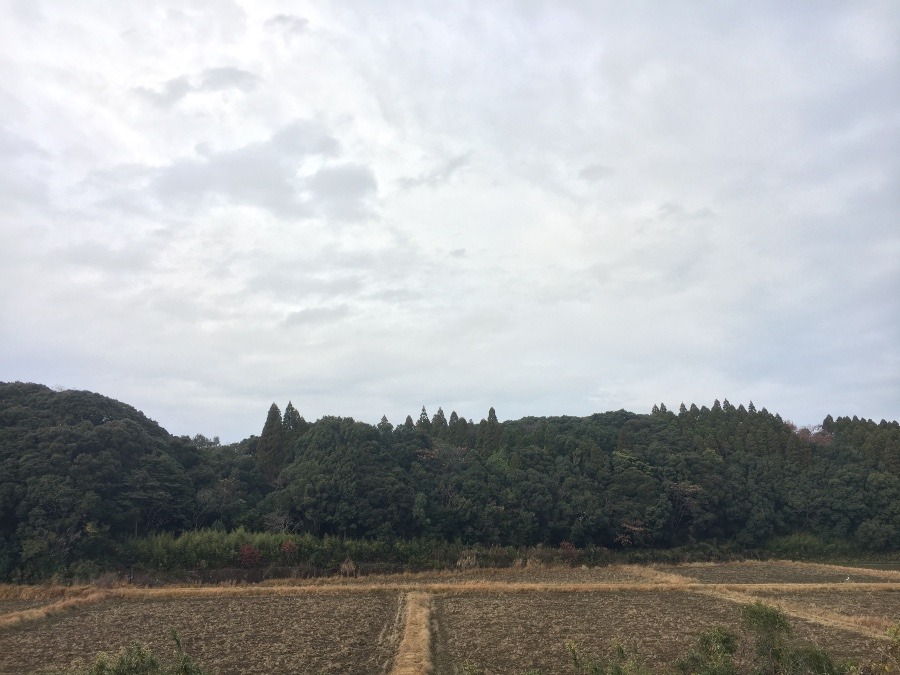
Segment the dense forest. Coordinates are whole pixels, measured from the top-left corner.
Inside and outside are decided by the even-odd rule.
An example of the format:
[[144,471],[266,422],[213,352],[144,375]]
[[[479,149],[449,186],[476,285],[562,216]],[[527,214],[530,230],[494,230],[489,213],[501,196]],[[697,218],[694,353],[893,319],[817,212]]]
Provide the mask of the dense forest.
[[[581,417],[531,417],[500,423],[493,409],[478,423],[439,409],[394,426],[384,417],[377,426],[335,416],[308,423],[290,402],[283,411],[273,402],[259,435],[228,446],[202,436],[174,437],[133,407],[95,393],[53,390],[38,384],[0,383],[0,579],[30,580],[71,572],[86,560],[110,564],[154,538],[210,532],[278,533],[285,558],[295,554],[298,538],[366,542],[455,542],[460,545],[618,550],[730,544],[748,549],[765,546],[779,536],[808,535],[870,551],[900,550],[900,423],[827,416],[819,428],[799,429],[764,409],[716,401],[710,407],[684,406],[674,412],[659,404],[649,415],[620,411]],[[244,548],[242,562],[227,551],[222,559],[253,565],[261,556]]]

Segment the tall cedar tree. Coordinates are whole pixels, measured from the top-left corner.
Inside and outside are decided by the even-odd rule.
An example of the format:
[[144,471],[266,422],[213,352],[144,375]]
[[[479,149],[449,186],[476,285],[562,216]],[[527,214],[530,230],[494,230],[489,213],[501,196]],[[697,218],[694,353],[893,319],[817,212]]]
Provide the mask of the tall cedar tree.
[[497,418],[495,410],[492,406],[489,410],[487,421],[483,421],[479,424],[478,433],[478,437],[476,441],[476,448],[483,456],[488,457],[499,449],[501,444],[502,428]]
[[283,426],[285,443],[289,452],[292,448],[294,441],[305,433],[309,429],[309,425],[296,409],[289,400],[284,412],[282,426]]
[[277,405],[273,402],[269,410],[265,424],[258,442],[256,455],[259,468],[265,479],[270,485],[274,485],[275,481],[286,462],[286,446],[282,415]]

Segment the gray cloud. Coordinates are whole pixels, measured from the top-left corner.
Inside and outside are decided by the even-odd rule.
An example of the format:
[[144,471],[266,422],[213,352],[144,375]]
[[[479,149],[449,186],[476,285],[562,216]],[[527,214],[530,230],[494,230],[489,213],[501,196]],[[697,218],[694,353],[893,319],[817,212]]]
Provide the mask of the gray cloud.
[[450,180],[452,176],[469,164],[473,153],[469,152],[464,154],[453,157],[439,166],[431,170],[413,178],[404,178],[400,180],[400,186],[405,189],[410,189],[421,186],[425,186],[434,188]]
[[233,88],[248,92],[260,85],[261,79],[253,73],[232,67],[220,67],[204,70],[199,77],[199,83],[195,86],[195,91],[218,91]]
[[0,205],[9,213],[26,206],[47,206],[49,197],[46,181],[50,168],[51,155],[36,142],[16,134],[0,126]]
[[271,29],[279,31],[290,37],[302,34],[307,31],[309,22],[307,19],[293,15],[285,14],[278,14],[265,21],[265,27]]
[[583,167],[578,174],[579,178],[588,182],[595,182],[609,177],[614,174],[614,170],[607,166],[599,164],[593,164]]
[[294,270],[270,271],[253,277],[247,284],[248,290],[272,297],[283,298],[289,302],[311,298],[330,299],[337,297],[354,296],[364,288],[363,278],[358,274],[342,275],[331,278],[307,274]]
[[290,313],[281,324],[285,327],[289,327],[306,326],[312,324],[332,323],[340,320],[348,316],[350,312],[348,307],[343,305],[335,307],[322,307],[306,308]]
[[322,167],[305,181],[306,188],[312,193],[312,197],[326,216],[339,221],[355,220],[363,218],[370,214],[368,199],[376,190],[377,186],[373,172],[367,167],[355,164]]
[[259,86],[261,79],[253,73],[233,67],[218,67],[201,71],[196,77],[180,76],[167,81],[158,89],[143,87],[134,88],[136,93],[160,107],[168,107],[183,99],[189,94],[197,92],[220,91],[231,89],[235,89],[246,92]]
[[109,271],[136,273],[143,271],[150,265],[154,255],[154,251],[145,246],[135,245],[127,245],[119,247],[114,247],[102,242],[92,242],[70,243],[56,252],[57,259],[78,266]]
[[302,174],[303,162],[311,158],[326,159],[338,155],[339,143],[316,124],[296,122],[280,130],[267,141],[249,144],[233,150],[210,153],[200,158],[181,159],[155,172],[150,184],[162,205],[177,205],[188,208],[195,208],[213,198],[224,199],[231,203],[256,206],[270,211],[277,216],[302,219],[318,215],[340,221],[351,221],[367,217],[371,213],[370,200],[378,187],[370,168],[357,164],[324,164],[308,175]]
[[794,6],[754,1],[734,7],[539,2],[418,8],[399,2],[317,5],[306,18],[273,12],[249,2],[179,4],[164,0],[155,12],[138,12],[123,2],[99,14],[69,2],[44,12],[36,3],[1,8],[0,167],[0,370],[8,377],[98,390],[137,405],[173,431],[235,440],[260,431],[268,404],[292,399],[309,419],[325,413],[398,421],[424,404],[480,419],[493,404],[502,418],[533,414],[588,414],[604,407],[648,410],[654,402],[752,401],[804,424],[830,413],[894,418],[900,406],[900,274],[898,106],[900,8],[879,0]]

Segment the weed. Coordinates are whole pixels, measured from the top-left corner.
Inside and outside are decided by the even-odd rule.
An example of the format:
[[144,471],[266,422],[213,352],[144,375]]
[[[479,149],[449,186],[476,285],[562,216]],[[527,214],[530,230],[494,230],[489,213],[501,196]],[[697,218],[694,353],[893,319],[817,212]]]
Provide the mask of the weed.
[[86,669],[75,667],[68,670],[56,671],[58,675],[205,675],[204,671],[187,655],[177,632],[173,630],[171,635],[176,647],[173,660],[165,662],[148,647],[140,643],[131,643],[112,656],[105,653],[98,655],[93,665]]

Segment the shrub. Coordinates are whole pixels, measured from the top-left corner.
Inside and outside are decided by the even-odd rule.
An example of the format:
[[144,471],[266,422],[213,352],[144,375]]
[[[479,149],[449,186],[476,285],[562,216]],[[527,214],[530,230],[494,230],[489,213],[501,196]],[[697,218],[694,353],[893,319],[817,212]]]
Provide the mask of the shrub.
[[260,550],[251,544],[245,544],[241,546],[238,556],[238,562],[242,567],[249,568],[255,567],[259,565],[262,559],[262,554]]
[[571,564],[575,562],[578,556],[578,549],[572,542],[563,540],[558,547],[563,558],[567,563]]
[[145,645],[137,643],[130,644],[112,656],[101,652],[92,667],[84,669],[76,667],[60,673],[58,675],[205,675],[204,671],[185,653],[181,641],[176,632],[172,630],[172,636],[176,646],[173,660],[165,663]]
[[279,548],[282,560],[286,563],[289,564],[296,562],[299,548],[295,542],[291,540],[287,540],[282,542]]
[[570,653],[573,672],[579,675],[652,675],[652,671],[635,652],[627,650],[620,644],[615,645],[605,657],[598,657],[588,654],[581,653],[573,642],[569,641],[566,646]]

